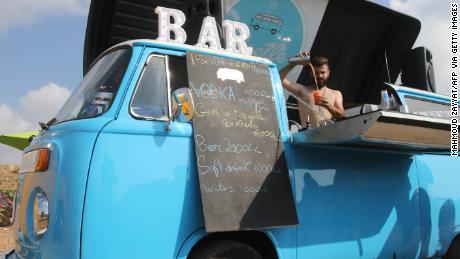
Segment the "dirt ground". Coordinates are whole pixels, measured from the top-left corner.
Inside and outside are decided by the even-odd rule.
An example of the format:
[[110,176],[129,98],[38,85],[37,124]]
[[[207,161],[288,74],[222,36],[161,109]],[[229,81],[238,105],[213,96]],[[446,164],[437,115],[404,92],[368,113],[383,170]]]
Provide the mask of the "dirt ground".
[[14,248],[14,241],[13,234],[11,228],[4,227],[0,227],[0,254],[3,252],[8,251]]

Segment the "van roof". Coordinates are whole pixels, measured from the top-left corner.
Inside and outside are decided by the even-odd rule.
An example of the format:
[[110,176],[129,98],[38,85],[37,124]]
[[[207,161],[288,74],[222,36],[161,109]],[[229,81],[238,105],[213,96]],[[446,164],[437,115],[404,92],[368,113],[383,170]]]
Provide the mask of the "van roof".
[[141,46],[152,47],[171,50],[184,51],[192,51],[212,55],[242,60],[245,61],[260,63],[272,66],[275,66],[275,64],[269,60],[265,58],[254,56],[236,53],[226,51],[222,50],[215,50],[207,48],[198,47],[193,45],[172,43],[169,43],[156,40],[146,39],[137,39],[123,42],[113,46],[105,51],[99,56],[101,56],[115,48],[122,46]]

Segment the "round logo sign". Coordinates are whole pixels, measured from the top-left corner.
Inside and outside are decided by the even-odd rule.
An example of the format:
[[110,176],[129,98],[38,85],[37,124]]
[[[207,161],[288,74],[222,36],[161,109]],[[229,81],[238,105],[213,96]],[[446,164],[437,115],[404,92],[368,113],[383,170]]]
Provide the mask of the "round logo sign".
[[246,0],[239,1],[229,7],[227,14],[227,19],[233,20],[245,23],[250,29],[251,35],[247,42],[249,46],[253,47],[253,55],[267,58],[277,64],[279,68],[287,64],[288,58],[296,55],[302,46],[302,40],[304,40],[304,26],[298,8],[291,1],[283,0]]

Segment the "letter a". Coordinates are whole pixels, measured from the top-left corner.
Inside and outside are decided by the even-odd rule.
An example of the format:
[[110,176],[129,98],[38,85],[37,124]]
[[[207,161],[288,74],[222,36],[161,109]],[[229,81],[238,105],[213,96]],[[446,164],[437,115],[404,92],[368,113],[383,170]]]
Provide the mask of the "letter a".
[[202,26],[200,32],[199,38],[197,43],[196,46],[207,48],[208,46],[205,44],[207,43],[209,44],[209,48],[216,50],[220,50],[222,49],[216,24],[215,19],[216,18],[208,16],[204,18]]
[[[252,54],[252,47],[248,47],[245,41],[249,38],[250,34],[249,28],[245,24],[229,20],[225,20],[223,23],[225,33],[226,51],[228,51],[250,55]],[[238,35],[236,34],[238,30]]]
[[[186,19],[184,13],[179,10],[161,7],[159,6],[155,8],[155,13],[157,13],[159,17],[158,18],[158,36],[157,40],[168,42],[184,44],[187,38],[185,30],[181,26],[185,23]],[[170,36],[170,31],[174,32],[175,37],[174,41]],[[175,22],[171,24],[170,19],[172,16]]]

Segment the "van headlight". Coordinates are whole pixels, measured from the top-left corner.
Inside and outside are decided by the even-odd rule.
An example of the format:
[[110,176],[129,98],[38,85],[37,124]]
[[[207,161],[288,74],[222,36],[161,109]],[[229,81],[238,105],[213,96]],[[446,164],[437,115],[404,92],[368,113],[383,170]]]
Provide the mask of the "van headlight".
[[40,237],[41,236],[47,231],[49,220],[49,213],[48,200],[45,194],[40,192],[38,193],[37,193],[34,199],[33,216],[33,223],[34,233],[36,237]]
[[50,149],[46,148],[42,149],[39,149],[28,152],[23,155],[21,162],[21,166],[20,168],[21,172],[44,172],[48,170],[48,168],[50,157]]

